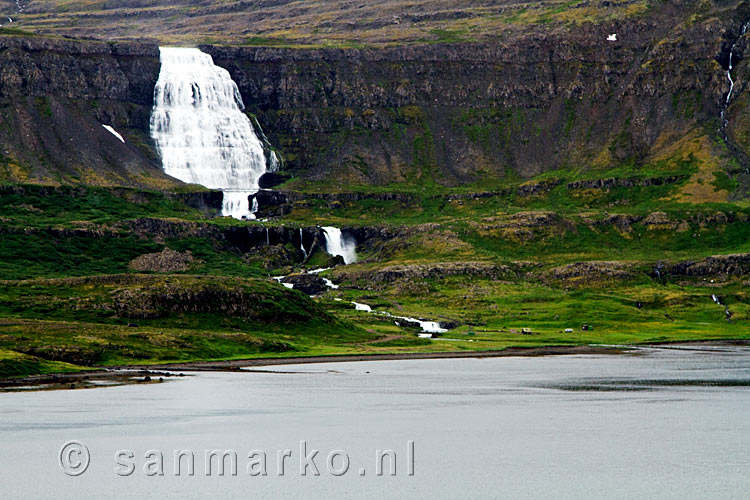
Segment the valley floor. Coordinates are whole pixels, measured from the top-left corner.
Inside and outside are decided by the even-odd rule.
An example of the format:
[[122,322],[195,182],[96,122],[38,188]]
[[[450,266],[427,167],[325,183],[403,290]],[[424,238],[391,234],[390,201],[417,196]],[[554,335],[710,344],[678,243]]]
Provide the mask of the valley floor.
[[[515,185],[487,186],[487,191],[437,189],[385,192],[380,189],[351,194],[287,194],[283,206],[265,205],[264,221],[239,221],[217,217],[190,206],[183,195],[119,188],[12,186],[0,188],[0,379],[124,366],[148,367],[221,360],[304,358],[323,356],[374,356],[475,355],[512,349],[750,339],[750,210],[743,202],[687,203],[678,196],[688,183],[691,165],[682,165],[686,172],[651,172],[640,181],[630,173],[625,181],[565,181],[565,173]],[[327,253],[321,226],[337,226],[357,241],[358,262],[346,265]],[[445,333],[424,339],[420,325],[404,318],[437,322]],[[276,281],[281,278],[296,285],[293,291]],[[369,305],[373,312],[358,310],[353,303]]]

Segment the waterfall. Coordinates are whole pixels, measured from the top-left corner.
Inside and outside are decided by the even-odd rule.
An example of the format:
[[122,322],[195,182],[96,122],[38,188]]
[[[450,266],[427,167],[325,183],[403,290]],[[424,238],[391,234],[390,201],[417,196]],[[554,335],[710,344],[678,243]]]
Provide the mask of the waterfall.
[[223,214],[239,218],[252,215],[248,199],[250,195],[258,191],[258,179],[266,170],[266,157],[263,144],[256,134],[251,121],[243,112],[244,106],[238,88],[227,70],[215,65],[210,55],[193,48],[160,47],[161,69],[154,93],[154,105],[150,123],[151,135],[161,156],[165,173],[188,183],[199,184],[212,189],[221,189],[224,193]]
[[720,131],[722,134],[725,142],[729,141],[728,135],[726,130],[729,123],[726,114],[734,91],[735,83],[732,76],[734,52],[740,39],[742,39],[747,33],[748,29],[750,26],[750,22],[746,22],[742,27],[740,36],[735,41],[730,48],[729,53],[728,70],[727,68],[726,76],[730,83],[730,88],[728,92],[720,114]]
[[267,246],[270,246],[270,235],[269,228],[266,227],[265,229],[266,233],[266,240]]
[[308,257],[308,254],[304,246],[303,236],[303,232],[302,228],[299,229],[300,241],[300,247],[303,253],[305,259],[309,258]]
[[345,237],[340,229],[333,227],[323,227],[326,243],[326,251],[331,255],[343,257],[345,264],[353,263],[357,261],[356,246],[356,241],[350,237]]

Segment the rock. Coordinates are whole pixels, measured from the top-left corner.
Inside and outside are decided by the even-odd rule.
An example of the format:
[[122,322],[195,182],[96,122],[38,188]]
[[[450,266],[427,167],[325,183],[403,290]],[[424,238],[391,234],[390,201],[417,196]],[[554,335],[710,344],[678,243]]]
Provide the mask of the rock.
[[[7,120],[14,124],[11,130],[0,138],[0,148],[28,168],[28,178],[49,179],[77,179],[88,184],[130,186],[164,189],[173,189],[184,184],[165,174],[148,135],[154,87],[159,74],[159,53],[157,44],[89,42],[66,40],[57,38],[0,36],[0,94]],[[125,137],[125,143],[115,140],[102,124],[110,125]]]
[[183,202],[187,205],[203,212],[209,215],[219,215],[223,206],[223,195],[222,191],[209,190],[184,193],[166,193],[169,197]]
[[574,263],[558,267],[553,269],[547,273],[549,277],[556,280],[577,281],[585,282],[600,281],[608,279],[628,279],[634,276],[627,263],[618,262],[594,261]]
[[[411,194],[394,192],[374,193],[349,192],[343,193],[304,193],[293,191],[283,191],[261,190],[253,196],[258,200],[259,210],[257,214],[260,217],[274,217],[288,215],[296,205],[302,205],[311,200],[320,200],[334,206],[341,207],[348,203],[353,203],[363,200],[396,201],[406,204],[416,203],[417,198]],[[252,204],[253,195],[250,199]]]
[[402,318],[395,318],[394,321],[399,327],[406,328],[419,329],[417,330],[422,331],[422,327],[419,322],[406,319]]
[[258,182],[261,189],[271,189],[291,179],[291,175],[277,172],[266,172],[259,178]]
[[285,245],[269,245],[271,246],[262,245],[254,248],[242,257],[247,262],[260,262],[264,268],[268,270],[279,269],[295,265],[298,261],[298,257],[297,252],[291,250]]
[[750,275],[750,254],[734,254],[732,255],[711,256],[699,261],[687,261],[679,262],[670,266],[666,266],[666,273],[672,275],[692,277],[712,277],[735,276],[746,276]]
[[678,228],[679,222],[671,220],[667,214],[663,212],[655,212],[648,215],[643,221],[649,231],[662,230],[673,230]]
[[614,178],[577,181],[566,184],[569,190],[592,189],[598,189],[605,190],[620,187],[632,187],[639,186],[643,187],[654,186],[659,186],[667,184],[675,184],[687,180],[689,176],[685,175],[677,175],[675,176],[670,176],[646,178]]
[[282,283],[286,283],[293,284],[295,290],[298,290],[307,295],[313,296],[322,294],[329,289],[324,280],[324,279],[316,274],[300,274],[298,275],[291,275],[282,279]]
[[190,251],[182,253],[166,248],[161,252],[141,255],[129,263],[129,267],[135,271],[144,272],[180,272],[187,271],[192,265],[202,262],[194,258]]
[[451,276],[464,275],[495,279],[506,277],[515,276],[516,270],[509,266],[480,262],[449,262],[443,263],[389,266],[385,268],[362,272],[355,272],[349,273],[345,271],[338,275],[348,280],[354,280],[361,279],[378,283],[388,283],[400,280],[410,281],[428,279],[441,279]]
[[438,325],[443,329],[449,330],[457,328],[459,325],[459,323],[455,321],[449,320],[442,320],[438,322]]

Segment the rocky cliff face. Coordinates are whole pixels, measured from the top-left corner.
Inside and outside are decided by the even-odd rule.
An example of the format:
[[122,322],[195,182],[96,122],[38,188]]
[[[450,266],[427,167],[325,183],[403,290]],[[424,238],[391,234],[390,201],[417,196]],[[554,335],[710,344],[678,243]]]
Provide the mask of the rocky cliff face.
[[[339,49],[203,46],[236,79],[249,112],[255,115],[273,145],[283,153],[288,171],[306,180],[335,180],[338,185],[399,183],[452,185],[529,177],[555,168],[602,169],[660,164],[663,168],[691,158],[742,179],[745,151],[750,151],[744,110],[750,103],[746,89],[750,68],[743,60],[746,41],[740,34],[742,24],[750,18],[750,7],[745,3],[684,1],[656,3],[641,15],[562,27],[537,25],[519,31],[516,36],[468,44],[417,44],[383,48]],[[168,185],[148,136],[148,118],[159,67],[157,45],[0,37],[0,110],[5,126],[0,129],[3,179],[112,184]],[[719,114],[730,85],[725,71],[731,46],[735,48],[735,95],[728,110],[730,149],[720,143]],[[112,125],[126,137],[123,145],[100,125]]]
[[[172,187],[177,183],[162,173],[159,160],[150,144],[148,133],[153,90],[159,71],[158,48],[154,45],[84,42],[34,37],[0,37],[0,179],[16,182],[75,183]],[[110,125],[125,138],[124,144],[101,125]]]
[[[673,146],[690,132],[712,136],[729,83],[722,67],[742,24],[750,13],[744,4],[699,14],[697,2],[671,2],[659,5],[650,16],[569,31],[528,33],[521,37],[487,44],[410,46],[384,49],[296,49],[205,47],[218,63],[231,71],[251,112],[256,114],[272,142],[283,151],[291,169],[310,178],[379,183],[434,180],[447,186],[513,175],[528,177],[557,167],[588,165],[606,168],[674,155]],[[743,64],[736,65],[737,80],[743,88]],[[707,145],[707,156],[723,154]],[[614,32],[617,41],[607,40]]]

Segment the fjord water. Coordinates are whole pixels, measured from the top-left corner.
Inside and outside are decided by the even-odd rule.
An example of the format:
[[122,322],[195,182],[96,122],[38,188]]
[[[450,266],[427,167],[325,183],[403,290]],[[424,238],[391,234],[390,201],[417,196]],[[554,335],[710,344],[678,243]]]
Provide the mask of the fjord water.
[[[750,485],[750,350],[736,348],[693,350],[654,349],[627,355],[389,361],[271,367],[278,373],[207,373],[155,385],[76,391],[1,394],[0,412],[2,493],[5,498],[154,498],[177,499],[238,498],[403,498],[426,499],[500,498],[515,499],[706,499],[746,498]],[[196,459],[196,476],[174,478],[172,451],[190,448],[199,458],[205,449],[235,449],[239,456],[238,477],[205,477],[201,459]],[[81,477],[64,476],[56,459],[61,445],[74,438],[90,447],[91,468]],[[405,462],[398,462],[397,477],[373,476],[375,450],[392,448],[406,461],[406,442],[414,440],[414,476],[407,476]],[[300,439],[321,452],[317,460],[322,475],[300,477],[297,457]],[[338,447],[351,455],[350,473],[335,478],[325,471],[326,454]],[[142,471],[145,452],[156,449],[166,452],[164,477],[146,477]],[[258,448],[268,453],[268,477],[249,477],[246,473],[247,453]],[[120,448],[134,451],[138,468],[132,477],[117,477],[113,455]],[[294,450],[285,477],[276,476],[276,449]]]
[[160,47],[161,70],[154,92],[154,105],[150,122],[151,135],[162,158],[163,168],[167,174],[183,181],[225,191],[224,214],[236,217],[251,214],[248,196],[258,191],[258,180],[267,168],[264,148],[250,120],[243,111],[244,107],[240,93],[228,71],[214,64],[211,56],[195,48]]

